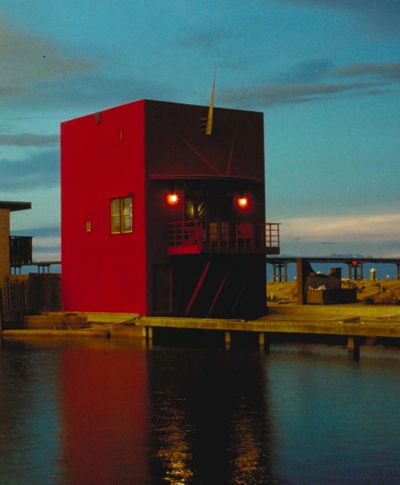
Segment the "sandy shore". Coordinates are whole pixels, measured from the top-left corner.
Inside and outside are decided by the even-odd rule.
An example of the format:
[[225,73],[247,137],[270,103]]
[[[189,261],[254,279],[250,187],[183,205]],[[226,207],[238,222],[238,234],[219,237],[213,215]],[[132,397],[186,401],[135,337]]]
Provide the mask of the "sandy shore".
[[[352,280],[344,280],[341,285],[345,288],[357,287],[357,300],[361,303],[367,304],[388,305],[400,305],[400,280],[388,280],[377,281],[361,280],[356,281]],[[267,286],[267,298],[269,302],[284,303],[295,303],[297,298],[297,290],[295,281],[281,283],[277,282],[269,282]]]

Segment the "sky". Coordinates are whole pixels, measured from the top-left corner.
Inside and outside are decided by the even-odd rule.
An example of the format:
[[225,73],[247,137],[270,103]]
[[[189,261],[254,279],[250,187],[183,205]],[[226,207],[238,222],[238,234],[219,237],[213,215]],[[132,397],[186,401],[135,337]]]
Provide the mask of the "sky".
[[59,125],[62,121],[142,98],[206,105],[209,100],[213,71],[217,73],[216,106],[264,112],[267,203],[267,220],[281,223],[282,254],[301,256],[343,254],[400,257],[400,8],[400,0],[158,0],[65,0],[62,4],[49,0],[0,0],[0,200],[32,201],[32,210],[12,214],[12,228],[15,235],[34,235],[34,260],[59,259],[60,253]]

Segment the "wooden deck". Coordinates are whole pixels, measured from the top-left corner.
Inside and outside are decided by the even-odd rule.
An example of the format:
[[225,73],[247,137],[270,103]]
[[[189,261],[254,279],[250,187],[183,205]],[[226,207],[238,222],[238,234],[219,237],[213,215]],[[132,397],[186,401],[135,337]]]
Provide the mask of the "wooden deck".
[[380,337],[400,338],[400,317],[383,320],[365,320],[359,317],[334,318],[306,317],[298,318],[287,316],[275,316],[253,321],[244,321],[212,319],[178,318],[148,317],[143,317],[137,320],[135,325],[147,328],[195,329],[199,330],[239,332],[252,332],[268,334],[280,334],[284,333],[293,334],[308,334],[354,336],[373,338]]
[[[286,305],[271,305],[269,309],[270,313],[264,317],[256,320],[249,320],[167,317],[148,317],[135,314],[86,314],[82,313],[76,314],[79,319],[86,319],[90,328],[74,328],[67,325],[57,326],[58,319],[64,321],[66,316],[62,313],[51,313],[33,317],[29,328],[14,330],[4,330],[0,335],[4,337],[22,338],[38,336],[64,337],[95,336],[129,338],[139,338],[151,345],[158,329],[193,330],[220,332],[224,338],[226,348],[230,347],[232,333],[257,333],[260,350],[267,350],[269,346],[269,335],[276,334],[342,336],[347,338],[348,348],[354,355],[355,359],[359,357],[361,340],[379,338],[400,339],[400,306],[370,306],[354,304],[356,305],[308,306]],[[72,314],[68,314],[69,320]]]

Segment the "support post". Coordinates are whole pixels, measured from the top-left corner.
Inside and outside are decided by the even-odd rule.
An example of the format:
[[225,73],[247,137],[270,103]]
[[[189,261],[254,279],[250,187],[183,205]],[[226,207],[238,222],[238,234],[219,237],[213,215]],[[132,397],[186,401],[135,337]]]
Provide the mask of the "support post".
[[264,332],[260,332],[258,335],[259,351],[265,353],[269,353],[270,349],[270,346],[269,341]]
[[284,263],[284,282],[287,282],[288,280],[288,263]]
[[307,291],[306,284],[307,278],[312,270],[311,266],[307,259],[303,258],[297,258],[296,262],[297,268],[296,276],[297,292],[297,305],[303,305],[307,304]]
[[353,360],[358,361],[360,358],[360,339],[357,337],[352,336],[348,336],[347,343],[347,349],[349,353],[350,356],[352,356]]
[[399,281],[400,277],[400,264],[398,263],[396,264],[397,270],[397,278]]
[[260,332],[258,336],[259,349],[262,353],[264,351],[265,347],[265,334],[262,332]]
[[4,315],[3,308],[3,297],[2,290],[0,287],[0,333],[2,332],[3,328]]
[[363,280],[364,279],[363,268],[363,264],[361,261],[359,264],[360,271],[360,275],[359,276],[360,280]]
[[231,344],[231,332],[227,331],[225,331],[224,334],[225,344],[225,348],[226,350],[230,350]]
[[146,327],[146,343],[149,348],[152,348],[153,344],[153,328],[151,327]]

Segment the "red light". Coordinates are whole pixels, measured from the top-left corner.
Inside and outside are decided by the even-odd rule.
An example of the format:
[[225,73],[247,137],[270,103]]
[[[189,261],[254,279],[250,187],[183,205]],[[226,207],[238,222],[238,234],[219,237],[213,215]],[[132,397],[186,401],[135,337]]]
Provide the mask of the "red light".
[[249,208],[250,202],[249,198],[245,195],[241,195],[243,196],[238,196],[236,200],[236,203],[239,209],[244,210]]
[[166,201],[168,205],[172,206],[176,206],[179,202],[179,196],[178,194],[174,192],[175,193],[168,193],[166,197]]

